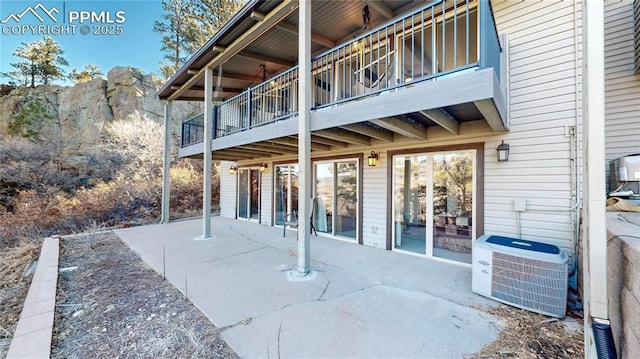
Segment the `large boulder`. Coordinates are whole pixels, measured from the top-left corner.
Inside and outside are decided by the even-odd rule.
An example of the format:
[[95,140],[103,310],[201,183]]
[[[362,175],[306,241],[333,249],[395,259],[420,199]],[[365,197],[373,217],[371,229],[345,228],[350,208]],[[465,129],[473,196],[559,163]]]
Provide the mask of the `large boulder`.
[[[30,100],[38,101],[45,109],[52,119],[46,132],[50,134],[54,131],[61,135],[66,147],[74,148],[80,151],[86,146],[90,147],[104,135],[105,125],[114,120],[145,117],[154,121],[162,122],[164,118],[164,103],[155,96],[163,81],[153,74],[143,74],[141,70],[126,66],[118,66],[109,71],[105,79],[96,79],[69,87],[62,87],[53,85],[39,86],[34,89],[26,87],[15,88],[5,96],[0,96],[0,135],[5,136],[8,132],[8,125],[12,117]],[[181,120],[202,112],[202,103],[175,101],[172,108],[173,131],[179,133]]]
[[161,85],[161,81],[153,75],[144,75],[141,70],[130,67],[117,66],[110,70],[107,75],[107,94],[113,113],[114,119],[125,119],[130,116],[146,117],[155,121],[161,121],[163,117],[163,105],[157,98],[155,94],[157,90]]
[[60,127],[63,135],[67,140],[73,139],[77,142],[74,147],[82,148],[84,144],[91,144],[96,142],[103,134],[105,125],[113,120],[113,115],[106,95],[107,85],[107,81],[103,79],[95,79],[90,81],[76,84],[75,86],[67,88],[58,95],[59,101],[58,115]]

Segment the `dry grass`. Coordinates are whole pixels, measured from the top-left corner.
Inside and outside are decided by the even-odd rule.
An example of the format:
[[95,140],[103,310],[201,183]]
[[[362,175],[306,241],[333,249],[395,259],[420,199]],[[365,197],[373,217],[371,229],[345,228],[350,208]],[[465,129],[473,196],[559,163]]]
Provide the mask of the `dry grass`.
[[500,330],[500,336],[496,341],[486,346],[479,352],[465,358],[470,359],[509,358],[536,359],[559,358],[584,358],[583,327],[581,318],[568,317],[562,320],[551,318],[525,310],[504,305],[489,310],[488,313],[495,316],[506,325]]
[[70,268],[61,272],[59,278],[56,319],[52,352],[52,358],[238,358],[221,338],[218,330],[184,295],[145,264],[112,233],[64,239],[61,243],[60,268]]
[[38,241],[23,239],[18,242],[16,246],[3,248],[0,254],[0,277],[2,280],[0,284],[0,357],[6,356],[11,339],[21,312],[23,303],[26,297],[32,278],[32,273],[26,275],[25,271],[32,265],[33,261],[37,260],[39,255],[41,243]]

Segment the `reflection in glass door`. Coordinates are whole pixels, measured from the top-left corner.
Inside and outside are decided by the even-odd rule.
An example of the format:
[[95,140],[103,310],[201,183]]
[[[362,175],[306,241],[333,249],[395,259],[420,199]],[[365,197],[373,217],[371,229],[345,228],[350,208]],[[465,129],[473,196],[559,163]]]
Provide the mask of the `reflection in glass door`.
[[313,220],[314,226],[317,231],[351,239],[357,239],[358,203],[358,162],[353,160],[315,163],[315,185],[314,190],[316,194],[313,206]]
[[298,212],[298,165],[277,165],[275,168],[275,224],[280,225],[284,224],[287,215],[290,215]]
[[238,172],[238,195],[237,204],[238,212],[237,214],[238,218],[250,219],[255,220],[259,220],[260,200],[260,174],[258,169],[240,169]]
[[473,234],[472,220],[473,208],[473,157],[471,152],[460,152],[456,153],[433,154],[433,221],[434,225],[432,247],[433,256],[462,262],[471,263],[471,254]]
[[339,235],[356,239],[357,199],[357,164],[354,160],[347,162],[336,162],[337,171],[336,182],[336,198],[335,221],[335,235]]
[[394,200],[394,227],[395,241],[394,248],[421,254],[425,254],[426,248],[426,205],[427,195],[426,191],[427,181],[427,155],[419,155],[415,156],[394,156]]
[[474,236],[473,225],[474,152],[470,151],[397,156],[393,157],[393,248],[419,254],[467,263],[471,263],[471,249]]

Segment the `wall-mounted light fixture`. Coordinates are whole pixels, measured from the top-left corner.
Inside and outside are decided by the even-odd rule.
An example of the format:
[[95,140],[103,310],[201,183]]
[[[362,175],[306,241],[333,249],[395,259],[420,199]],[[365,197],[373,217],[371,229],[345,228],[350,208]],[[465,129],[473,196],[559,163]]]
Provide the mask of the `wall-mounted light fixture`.
[[259,170],[261,173],[265,172],[268,167],[268,164],[264,162],[259,165]]
[[497,160],[500,161],[508,161],[509,157],[509,151],[510,147],[509,144],[505,144],[503,139],[501,143],[501,144],[498,145],[496,149],[497,151]]
[[230,172],[228,173],[233,175],[237,173],[238,167],[236,166],[231,166],[228,171],[228,172]]
[[373,151],[372,151],[370,155],[369,157],[368,155],[368,165],[371,166],[376,166],[377,162],[379,158],[379,155]]

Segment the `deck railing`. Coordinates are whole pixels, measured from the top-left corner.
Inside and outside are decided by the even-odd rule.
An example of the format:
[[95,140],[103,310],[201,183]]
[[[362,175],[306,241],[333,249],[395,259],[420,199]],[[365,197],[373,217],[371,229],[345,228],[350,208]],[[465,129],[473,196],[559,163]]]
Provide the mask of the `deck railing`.
[[186,120],[182,122],[182,132],[181,143],[182,147],[184,147],[195,144],[200,143],[204,141],[204,115],[201,113]]
[[[498,78],[500,74],[500,45],[490,2],[485,0],[443,0],[428,5],[389,23],[367,32],[349,42],[328,51],[312,59],[312,109],[318,109],[369,96],[424,81],[432,81],[461,71],[493,67]],[[219,137],[277,121],[297,114],[298,70],[296,66],[249,89],[217,106],[214,136]],[[183,137],[183,146],[201,142],[196,135],[196,142],[191,141],[192,137]],[[192,132],[197,124],[190,123],[191,119],[185,123]]]

